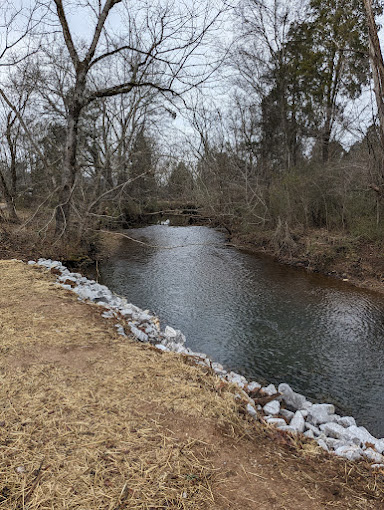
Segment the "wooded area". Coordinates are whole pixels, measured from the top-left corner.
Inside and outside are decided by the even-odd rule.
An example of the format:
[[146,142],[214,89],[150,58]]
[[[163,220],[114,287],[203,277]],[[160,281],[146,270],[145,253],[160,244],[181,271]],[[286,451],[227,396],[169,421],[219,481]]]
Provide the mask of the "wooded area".
[[24,228],[32,226],[41,238],[84,238],[96,228],[129,225],[146,213],[154,213],[175,206],[197,206],[218,223],[240,232],[271,231],[279,244],[289,243],[293,233],[314,229],[325,229],[379,242],[383,241],[384,151],[384,68],[377,23],[383,11],[381,2],[350,0],[242,0],[234,6],[223,2],[142,2],[138,4],[125,0],[85,1],[81,5],[70,0],[6,0],[0,9],[0,127],[2,135],[0,166],[0,215]]

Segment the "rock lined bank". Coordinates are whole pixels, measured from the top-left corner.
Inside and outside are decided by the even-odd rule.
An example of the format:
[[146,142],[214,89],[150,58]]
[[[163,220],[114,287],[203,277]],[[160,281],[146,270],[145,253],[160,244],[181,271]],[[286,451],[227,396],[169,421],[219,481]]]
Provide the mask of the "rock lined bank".
[[148,312],[144,311],[111,292],[107,287],[76,273],[71,272],[59,262],[48,259],[40,259],[36,262],[31,260],[28,264],[45,268],[55,273],[59,286],[77,293],[79,300],[93,302],[105,308],[103,317],[116,319],[116,328],[123,337],[130,333],[139,341],[153,344],[159,349],[183,354],[194,357],[196,363],[210,366],[221,379],[239,386],[238,398],[246,400],[248,413],[254,418],[265,422],[269,425],[291,434],[303,434],[307,437],[314,440],[325,450],[350,460],[368,459],[374,469],[384,467],[384,438],[380,439],[374,437],[363,427],[356,426],[355,418],[337,415],[332,404],[315,404],[307,400],[306,397],[293,391],[288,384],[282,383],[277,388],[272,384],[263,388],[258,382],[248,380],[235,372],[225,370],[221,364],[211,361],[206,354],[193,352],[185,346],[185,336],[179,331],[167,326],[162,332],[159,319]]

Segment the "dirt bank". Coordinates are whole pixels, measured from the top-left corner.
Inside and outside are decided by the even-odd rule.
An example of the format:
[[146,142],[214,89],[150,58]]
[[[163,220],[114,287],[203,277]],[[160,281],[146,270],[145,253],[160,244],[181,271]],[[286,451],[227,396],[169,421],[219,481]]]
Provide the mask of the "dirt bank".
[[235,232],[231,238],[231,243],[238,248],[257,253],[272,256],[277,262],[347,281],[356,286],[371,289],[384,294],[384,252],[382,243],[361,238],[353,238],[343,233],[334,233],[321,229],[303,232],[291,232],[277,236],[275,231],[268,232],[248,233]]
[[312,444],[294,440],[251,421],[242,411],[243,404],[235,400],[236,387],[224,384],[207,369],[196,366],[183,356],[161,352],[149,346],[132,342],[117,335],[114,323],[102,318],[100,307],[79,303],[72,293],[57,287],[49,274],[17,262],[0,261],[0,376],[2,405],[0,413],[0,507],[8,510],[25,509],[80,509],[84,510],[161,509],[320,509],[327,508],[376,509],[384,507],[384,473],[372,473],[363,462],[352,464],[325,454]]
[[59,239],[55,236],[54,231],[42,232],[35,226],[28,226],[21,228],[21,225],[0,221],[0,260],[19,259],[26,261],[33,259],[36,260],[41,257],[46,258],[51,258],[65,262],[68,267],[74,267],[81,269],[94,264],[94,257],[96,250],[96,243],[98,235],[92,232],[88,237],[79,243],[74,236],[63,237]]

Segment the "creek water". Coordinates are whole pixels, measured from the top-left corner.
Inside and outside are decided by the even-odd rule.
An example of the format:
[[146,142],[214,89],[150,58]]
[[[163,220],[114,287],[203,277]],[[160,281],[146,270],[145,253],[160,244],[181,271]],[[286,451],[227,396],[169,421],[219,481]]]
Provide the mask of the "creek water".
[[251,254],[226,246],[225,234],[206,227],[172,227],[160,225],[126,231],[126,234],[151,246],[141,244],[122,238],[115,254],[101,265],[101,281],[131,302],[158,315],[163,322],[180,330],[186,335],[188,348],[208,354],[214,360],[252,380],[277,383],[286,382],[295,390],[318,402],[333,402],[340,414],[352,415],[376,437],[384,437],[384,296],[357,288],[346,283],[281,265],[268,258]]

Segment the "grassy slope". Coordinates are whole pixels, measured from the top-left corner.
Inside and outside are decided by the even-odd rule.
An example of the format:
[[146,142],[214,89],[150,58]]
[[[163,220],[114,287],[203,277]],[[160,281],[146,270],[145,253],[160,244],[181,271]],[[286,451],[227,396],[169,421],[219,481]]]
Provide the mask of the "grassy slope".
[[0,395],[3,402],[0,413],[0,507],[8,510],[25,509],[80,509],[84,510],[161,509],[303,509],[342,508],[361,509],[382,508],[384,500],[383,473],[373,474],[363,462],[351,464],[324,454],[312,442],[296,440],[249,420],[243,412],[244,404],[235,399],[236,388],[223,383],[208,369],[196,366],[189,358],[161,351],[117,336],[113,322],[101,318],[101,309],[96,306],[79,303],[73,294],[56,286],[49,274],[17,262],[0,261]]

